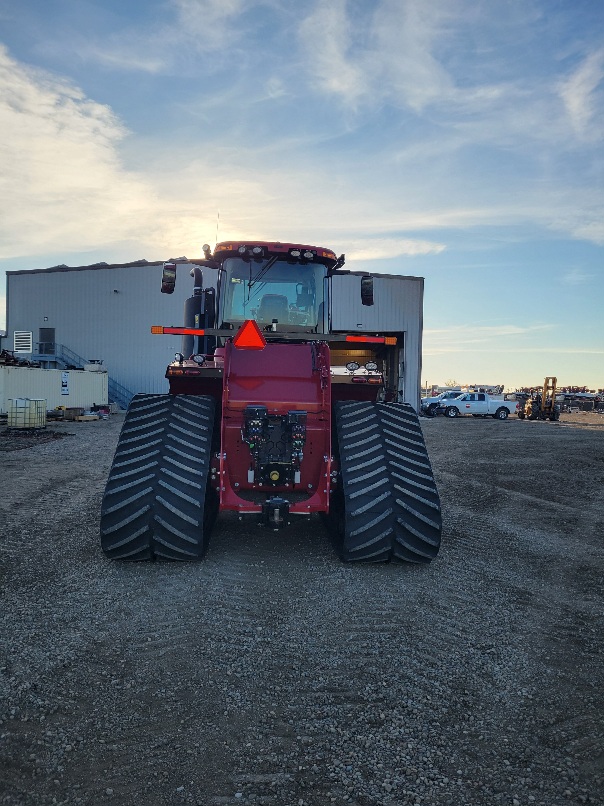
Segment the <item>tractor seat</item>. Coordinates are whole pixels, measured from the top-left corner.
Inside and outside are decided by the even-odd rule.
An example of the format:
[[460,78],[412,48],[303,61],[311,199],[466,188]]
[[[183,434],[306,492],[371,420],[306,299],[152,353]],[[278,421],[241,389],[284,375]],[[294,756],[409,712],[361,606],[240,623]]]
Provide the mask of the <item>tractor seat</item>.
[[275,319],[282,323],[287,322],[289,314],[289,304],[286,295],[266,294],[261,299],[257,314],[257,320],[269,324]]

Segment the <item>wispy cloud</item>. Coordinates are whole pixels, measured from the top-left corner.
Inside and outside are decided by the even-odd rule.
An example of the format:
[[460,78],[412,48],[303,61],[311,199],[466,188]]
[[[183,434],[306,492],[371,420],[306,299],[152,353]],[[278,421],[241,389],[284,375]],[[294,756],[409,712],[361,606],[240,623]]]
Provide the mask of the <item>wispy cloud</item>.
[[551,330],[555,325],[545,323],[527,326],[522,326],[511,324],[487,325],[466,325],[456,326],[440,329],[427,329],[423,332],[431,337],[440,336],[453,337],[458,341],[472,340],[473,341],[504,336],[520,335]]
[[[506,349],[508,353],[512,348],[509,339],[520,336],[523,340],[529,339],[534,345],[534,337],[553,330],[555,325],[544,323],[527,326],[509,324],[487,325],[464,325],[438,329],[424,329],[424,355],[429,356],[475,352],[480,353],[495,351],[501,351],[501,339],[506,339]],[[513,341],[513,351],[522,350],[522,344]]]
[[81,60],[99,62],[107,67],[121,70],[143,72],[151,74],[182,72],[193,54],[197,57],[210,56],[214,58],[223,51],[232,55],[240,40],[250,32],[244,25],[234,23],[246,12],[258,4],[258,0],[167,0],[165,8],[168,13],[165,20],[127,27],[97,41],[92,38],[75,45]]
[[[589,54],[567,79],[560,83],[559,92],[573,127],[578,136],[584,139],[602,139],[604,135],[602,130],[604,103],[604,91],[602,86],[604,78],[604,47]],[[597,128],[593,126],[594,118],[600,118],[600,124]]]
[[352,261],[385,259],[406,256],[411,257],[420,255],[439,254],[446,248],[445,244],[423,240],[392,238],[369,238],[365,240],[349,240],[346,250],[347,260]]
[[[299,31],[299,41],[307,50],[309,57],[308,66],[319,89],[342,98],[349,107],[356,109],[361,98],[367,99],[375,77],[370,63],[359,49],[355,49],[355,28],[348,16],[346,0],[334,0],[328,4],[321,3],[302,21]],[[316,34],[320,30],[322,34],[322,47],[316,48]]]
[[573,286],[582,285],[593,279],[594,275],[575,267],[563,276],[561,280],[563,284]]
[[81,58],[85,61],[95,61],[105,66],[116,70],[142,72],[150,74],[158,74],[164,71],[166,67],[166,55],[162,54],[161,50],[156,53],[145,52],[146,48],[137,49],[132,42],[128,43],[114,40],[110,43],[98,44],[87,42],[76,48]]

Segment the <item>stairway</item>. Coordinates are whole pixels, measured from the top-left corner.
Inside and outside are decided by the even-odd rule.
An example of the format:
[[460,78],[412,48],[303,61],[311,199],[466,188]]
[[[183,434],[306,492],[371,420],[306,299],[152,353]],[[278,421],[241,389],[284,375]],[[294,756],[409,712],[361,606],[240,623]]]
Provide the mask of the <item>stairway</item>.
[[[63,345],[57,343],[41,342],[35,345],[37,351],[33,353],[31,360],[38,363],[45,368],[74,369],[83,369],[85,365],[91,362]],[[127,409],[135,393],[129,390],[110,376],[108,376],[108,387],[109,401],[117,404],[123,409]]]

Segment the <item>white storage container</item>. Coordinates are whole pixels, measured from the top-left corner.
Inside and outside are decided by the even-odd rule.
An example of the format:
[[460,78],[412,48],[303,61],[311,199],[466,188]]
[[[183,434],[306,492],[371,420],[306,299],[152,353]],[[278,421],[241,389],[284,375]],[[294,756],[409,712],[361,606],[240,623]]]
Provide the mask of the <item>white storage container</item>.
[[7,424],[9,428],[22,429],[40,429],[46,427],[47,400],[42,399],[14,398],[8,400],[8,419]]
[[56,369],[44,369],[12,366],[6,367],[0,366],[0,413],[8,412],[8,400],[20,398],[32,399],[46,399],[48,411],[63,406],[70,408],[78,407],[84,409],[89,409],[95,405],[103,406],[108,404],[108,376],[106,372],[65,371]]

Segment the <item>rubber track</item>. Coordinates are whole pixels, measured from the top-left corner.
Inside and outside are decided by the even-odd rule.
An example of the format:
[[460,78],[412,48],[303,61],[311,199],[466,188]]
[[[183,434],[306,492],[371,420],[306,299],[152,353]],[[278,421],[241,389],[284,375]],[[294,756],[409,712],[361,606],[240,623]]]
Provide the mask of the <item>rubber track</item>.
[[345,561],[365,560],[386,561],[395,558],[410,562],[423,563],[431,561],[438,554],[441,534],[440,502],[417,414],[408,404],[394,404],[359,402],[336,402],[336,429],[343,490],[334,503],[339,512],[339,526],[342,540],[341,555]]
[[213,491],[207,492],[214,414],[213,398],[198,396],[136,395],[128,408],[104,494],[101,510],[101,547],[110,559],[148,560],[160,557],[181,560],[196,560],[201,558],[206,550],[212,521],[216,511]]

